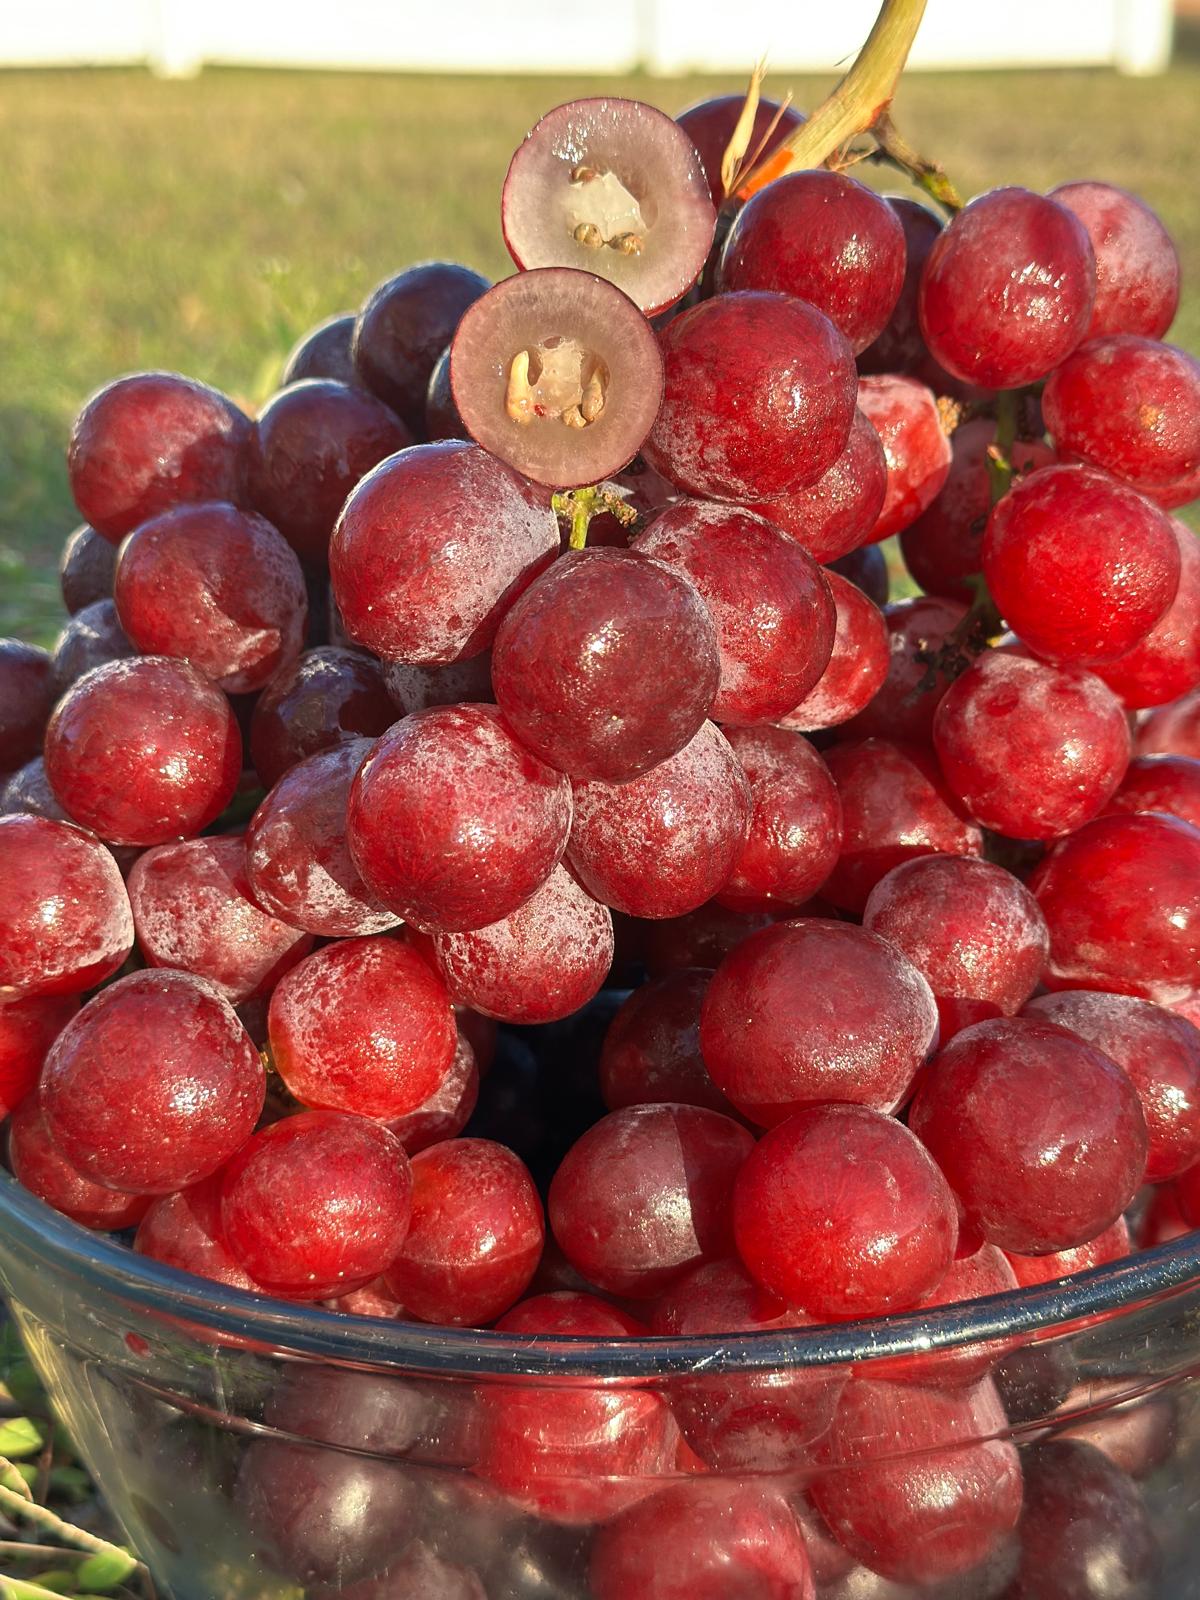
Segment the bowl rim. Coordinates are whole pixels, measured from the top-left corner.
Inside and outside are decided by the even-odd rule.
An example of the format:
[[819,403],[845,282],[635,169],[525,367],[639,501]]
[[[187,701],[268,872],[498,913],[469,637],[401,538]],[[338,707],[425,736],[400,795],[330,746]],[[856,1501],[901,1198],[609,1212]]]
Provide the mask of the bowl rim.
[[14,1255],[59,1280],[74,1279],[95,1312],[99,1294],[137,1311],[155,1314],[179,1333],[195,1328],[274,1351],[351,1365],[381,1366],[439,1375],[645,1380],[684,1373],[724,1373],[799,1366],[833,1367],[907,1358],[914,1360],[966,1344],[1014,1338],[1036,1343],[1070,1334],[1086,1322],[1175,1297],[1200,1285],[1200,1230],[1068,1278],[923,1311],[818,1326],[699,1337],[593,1339],[562,1335],[524,1336],[345,1314],[312,1303],[279,1301],[204,1279],[139,1254],[110,1235],[90,1231],[44,1204],[7,1173],[0,1172],[0,1281],[18,1307],[24,1303],[9,1268]]

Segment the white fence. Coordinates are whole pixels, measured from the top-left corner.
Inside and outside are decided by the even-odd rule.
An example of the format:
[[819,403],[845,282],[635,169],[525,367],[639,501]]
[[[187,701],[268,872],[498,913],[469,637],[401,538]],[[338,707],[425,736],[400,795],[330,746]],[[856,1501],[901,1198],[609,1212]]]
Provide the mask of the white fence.
[[[161,73],[184,76],[209,63],[365,70],[491,72],[621,71],[640,66],[665,76],[689,71],[740,72],[766,53],[774,70],[832,70],[852,56],[873,21],[878,0],[698,0],[607,0],[599,7],[560,0],[168,0],[0,0],[0,66],[147,63]],[[931,0],[911,60],[915,67],[940,68],[1111,64],[1131,74],[1161,71],[1170,59],[1172,0]]]

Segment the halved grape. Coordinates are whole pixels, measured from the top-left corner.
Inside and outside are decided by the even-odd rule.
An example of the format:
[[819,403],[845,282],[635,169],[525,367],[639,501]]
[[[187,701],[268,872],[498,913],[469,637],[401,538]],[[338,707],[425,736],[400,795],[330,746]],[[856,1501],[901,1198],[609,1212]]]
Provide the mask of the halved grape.
[[653,425],[662,398],[663,362],[651,327],[628,297],[594,274],[566,268],[547,268],[519,274],[499,283],[465,312],[452,344],[450,369],[453,397],[468,432],[484,448],[535,481],[559,487],[592,484],[619,471],[635,456]]
[[704,167],[686,132],[664,113],[639,101],[605,97],[579,100],[555,108],[539,120],[512,158],[502,194],[502,224],[507,248],[521,269],[566,265],[596,273],[624,290],[649,316],[674,304],[699,277],[712,243],[716,219]]

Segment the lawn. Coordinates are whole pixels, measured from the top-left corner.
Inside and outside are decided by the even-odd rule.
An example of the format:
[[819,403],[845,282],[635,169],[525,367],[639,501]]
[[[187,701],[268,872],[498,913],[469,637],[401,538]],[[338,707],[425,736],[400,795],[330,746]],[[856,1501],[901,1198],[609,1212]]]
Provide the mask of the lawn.
[[[733,81],[584,78],[461,79],[215,71],[188,82],[162,82],[135,71],[0,74],[0,361],[0,629],[49,642],[58,626],[57,553],[74,520],[61,459],[70,421],[85,395],[113,374],[140,367],[172,367],[214,382],[253,408],[270,393],[289,345],[314,320],[360,303],[374,283],[415,259],[454,257],[497,276],[510,268],[498,231],[498,191],[510,153],[538,112],[561,100],[588,93],[634,94],[672,111]],[[915,75],[901,86],[896,117],[911,141],[943,162],[966,194],[1006,181],[1044,188],[1077,175],[1103,177],[1134,187],[1159,209],[1179,241],[1190,283],[1173,337],[1200,350],[1200,223],[1192,148],[1200,90],[1200,53],[1186,50],[1166,77],[1136,81],[1100,71]],[[827,84],[802,78],[791,85],[801,106],[814,104]]]

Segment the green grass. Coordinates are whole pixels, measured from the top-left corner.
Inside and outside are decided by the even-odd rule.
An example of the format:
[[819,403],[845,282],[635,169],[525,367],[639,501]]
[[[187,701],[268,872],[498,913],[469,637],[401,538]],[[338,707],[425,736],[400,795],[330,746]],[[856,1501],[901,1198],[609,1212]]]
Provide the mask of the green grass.
[[[732,81],[568,78],[466,79],[215,71],[188,82],[159,82],[137,71],[0,74],[0,589],[0,629],[47,641],[59,626],[55,562],[74,519],[61,459],[71,418],[88,392],[118,372],[149,366],[175,367],[217,384],[253,407],[270,392],[290,343],[314,320],[359,303],[375,282],[413,260],[444,255],[498,276],[510,268],[498,233],[498,192],[509,155],[531,121],[550,104],[584,93],[631,93],[673,110]],[[922,75],[903,82],[895,111],[910,141],[945,164],[965,193],[1006,181],[1044,188],[1073,176],[1099,176],[1134,187],[1159,209],[1179,241],[1190,283],[1173,338],[1200,350],[1200,222],[1192,147],[1200,85],[1200,58],[1185,54],[1166,77],[1138,81],[1099,71]],[[828,83],[799,79],[792,84],[800,105],[814,104]]]

